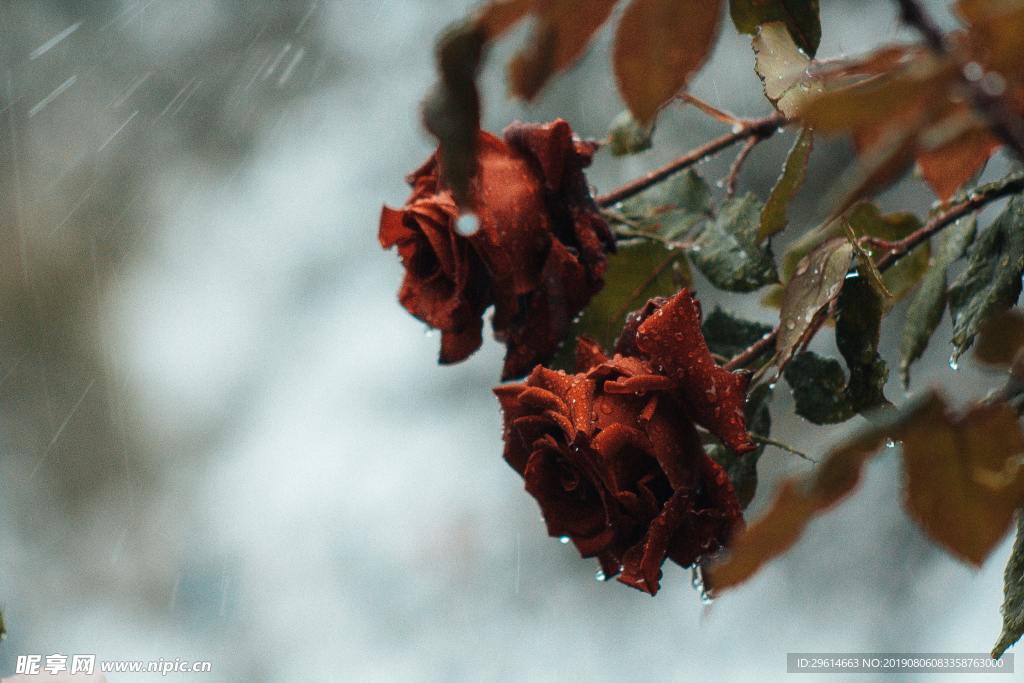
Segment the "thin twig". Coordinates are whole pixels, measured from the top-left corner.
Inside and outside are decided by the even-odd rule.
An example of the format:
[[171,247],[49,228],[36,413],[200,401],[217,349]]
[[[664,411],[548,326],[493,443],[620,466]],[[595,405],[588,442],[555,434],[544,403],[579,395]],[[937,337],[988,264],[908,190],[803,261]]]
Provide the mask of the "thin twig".
[[703,100],[686,92],[682,92],[675,97],[680,100],[696,107],[709,116],[723,123],[731,125],[742,125],[743,121],[738,117],[730,113],[717,108]]
[[770,437],[754,433],[750,433],[751,438],[755,441],[767,445],[771,445],[798,456],[817,465],[817,461],[809,456],[805,453],[783,442],[774,439]]
[[901,18],[904,23],[916,29],[923,37],[928,47],[938,56],[952,60],[957,68],[960,82],[964,86],[975,109],[987,119],[991,131],[1005,143],[1016,155],[1019,159],[1024,160],[1024,123],[999,95],[986,91],[979,81],[971,80],[964,72],[963,66],[949,47],[942,31],[917,0],[897,0],[901,11]]
[[770,348],[772,347],[780,329],[777,325],[773,330],[766,334],[756,342],[735,356],[723,367],[728,370],[733,370],[745,367],[756,360]]
[[[921,228],[902,239],[890,242],[874,241],[888,251],[876,262],[878,270],[883,272],[919,245],[959,219],[1001,198],[1024,190],[1024,173],[1015,173],[1000,181],[975,190],[965,199],[948,207],[940,213],[934,216]],[[729,370],[739,369],[752,364],[771,349],[779,331],[778,324],[773,330],[734,357],[723,367]]]
[[748,139],[738,153],[730,167],[726,181],[726,198],[731,198],[735,195],[737,180],[743,164],[749,155],[753,150],[764,138],[755,134]]
[[1000,181],[974,191],[965,199],[948,207],[945,211],[936,215],[922,227],[900,240],[881,244],[876,239],[876,243],[887,252],[877,260],[878,270],[885,270],[920,244],[952,223],[998,199],[1024,190],[1024,173],[1015,173]]
[[647,189],[674,174],[688,167],[696,164],[716,153],[740,141],[756,136],[766,139],[790,122],[782,115],[777,113],[760,119],[744,121],[737,130],[714,139],[705,144],[686,153],[662,166],[607,193],[596,196],[595,201],[600,208],[612,206]]

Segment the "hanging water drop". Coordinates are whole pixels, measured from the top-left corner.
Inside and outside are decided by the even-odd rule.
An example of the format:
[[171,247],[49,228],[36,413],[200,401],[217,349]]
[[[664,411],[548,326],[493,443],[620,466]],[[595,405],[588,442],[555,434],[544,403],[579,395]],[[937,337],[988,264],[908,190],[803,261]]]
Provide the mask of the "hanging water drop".
[[570,537],[568,536],[561,536],[559,539],[560,543],[564,545],[569,543],[570,541]]
[[607,580],[605,573],[599,568],[595,573],[594,577],[597,582],[603,582]]
[[469,212],[461,214],[456,221],[456,230],[460,235],[468,237],[473,235],[479,230],[480,224],[478,217],[474,214]]
[[956,355],[951,355],[948,362],[949,368],[956,372],[959,368],[959,364]]

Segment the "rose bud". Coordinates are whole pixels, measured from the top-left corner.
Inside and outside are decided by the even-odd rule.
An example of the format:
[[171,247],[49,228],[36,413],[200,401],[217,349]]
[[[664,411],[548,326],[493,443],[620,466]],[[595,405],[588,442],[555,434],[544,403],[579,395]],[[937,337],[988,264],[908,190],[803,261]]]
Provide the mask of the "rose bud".
[[[574,139],[569,125],[560,119],[546,124],[513,123],[504,132],[503,139],[481,131],[478,138],[476,172],[471,179],[466,206],[457,206],[443,179],[443,159],[436,153],[407,179],[413,192],[402,209],[383,208],[378,237],[383,248],[397,247],[406,272],[399,294],[400,303],[413,315],[442,332],[440,363],[460,362],[480,347],[483,310],[493,305],[492,327],[496,338],[508,347],[501,379],[521,377],[535,365],[549,360],[567,333],[570,323],[603,284],[606,251],[614,250],[614,238],[593,201],[582,169],[589,165],[596,145]],[[473,213],[478,228],[471,235],[459,231],[459,216]]]
[[619,581],[653,595],[658,591],[662,564],[667,558],[686,568],[720,549],[742,524],[741,511],[729,478],[705,453],[688,408],[682,401],[676,378],[664,375],[642,358],[617,355],[609,360],[595,343],[583,339],[577,344],[577,362],[591,367],[572,375],[537,366],[524,383],[501,386],[494,389],[504,411],[505,460],[524,478],[526,490],[539,502],[550,535],[569,538],[583,557],[598,557],[604,577],[619,575]]

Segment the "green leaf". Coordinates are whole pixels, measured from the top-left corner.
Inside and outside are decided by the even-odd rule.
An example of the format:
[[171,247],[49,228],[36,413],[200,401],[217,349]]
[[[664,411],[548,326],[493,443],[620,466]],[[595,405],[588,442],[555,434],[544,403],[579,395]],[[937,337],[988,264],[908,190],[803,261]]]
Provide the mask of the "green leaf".
[[608,134],[610,151],[615,156],[622,156],[634,154],[650,149],[652,145],[653,124],[645,127],[638,122],[627,109],[613,119]]
[[438,140],[445,179],[458,203],[462,203],[467,196],[470,179],[475,171],[476,155],[476,143],[480,120],[480,100],[475,81],[484,55],[487,38],[486,28],[468,23],[453,28],[441,37],[437,50],[437,60],[440,79],[424,102],[423,113],[425,126]]
[[761,79],[766,96],[780,112],[790,117],[795,116],[803,105],[812,98],[823,91],[821,83],[808,75],[807,71],[812,60],[797,47],[783,22],[769,22],[759,26],[758,30],[751,43],[755,54],[755,71]]
[[[901,239],[920,227],[921,223],[913,214],[905,213],[882,214],[876,206],[869,202],[861,202],[852,207],[846,218],[856,237],[868,236],[891,241]],[[881,280],[894,297],[886,305],[891,306],[910,291],[929,268],[930,247],[925,243],[917,247],[883,274]],[[838,220],[809,231],[791,243],[781,259],[780,273],[783,283],[787,283],[792,276],[799,262],[808,254],[820,245],[844,234],[844,224]],[[782,293],[777,288],[764,299],[765,305],[780,306]]]
[[958,358],[972,343],[976,334],[986,318],[1007,308],[1016,302],[1021,292],[1021,277],[1024,272],[1024,195],[1015,195],[997,220],[977,240],[971,248],[967,268],[953,284],[949,292],[949,302],[953,323],[954,359]]
[[845,421],[853,416],[889,403],[882,392],[889,375],[886,365],[878,353],[878,346],[883,303],[875,288],[862,277],[846,279],[839,297],[836,330],[836,343],[847,365],[849,379],[844,373],[838,361],[807,352],[796,355],[785,368],[784,377],[791,387],[797,414],[816,424],[833,424]]
[[795,43],[805,52],[813,57],[819,45],[821,37],[821,29],[818,0],[730,0],[730,9],[733,22],[740,33],[754,34],[760,24],[778,21],[783,22]]
[[672,210],[678,210],[704,217],[711,215],[714,209],[714,202],[711,190],[705,180],[692,169],[681,172],[635,196],[620,203],[616,208],[624,214],[634,218],[646,218],[661,212]]
[[758,245],[757,233],[762,206],[760,201],[751,193],[743,197],[730,199],[722,206],[716,220],[704,228],[690,253],[694,263],[715,287],[729,291],[748,292],[779,280],[770,248]]
[[1019,640],[1024,633],[1024,515],[1018,514],[1016,539],[1004,572],[1004,600],[1002,608],[1003,622],[1002,631],[998,640],[991,653],[994,659],[1000,658],[1007,649]]
[[[687,170],[615,206],[614,210],[621,214],[630,230],[655,234],[666,239],[677,239],[687,234],[699,224],[714,214],[714,203],[712,193],[706,182],[692,170]],[[608,215],[614,222],[616,214],[612,213]]]
[[[902,239],[921,227],[921,222],[914,214],[902,212],[883,215],[875,204],[868,202],[861,202],[852,208],[847,217],[850,226],[857,237],[867,236],[889,241]],[[893,295],[892,301],[886,303],[891,306],[913,288],[929,268],[930,248],[927,242],[913,249],[910,253],[902,258],[882,275],[882,280],[885,286]]]
[[820,356],[812,352],[804,352],[795,356],[785,367],[784,377],[791,389],[797,414],[816,424],[836,424],[850,419],[856,412],[851,405],[845,392],[847,380],[841,365],[837,360]]
[[848,221],[843,221],[850,243],[854,250],[857,261],[857,268],[859,276],[868,282],[871,288],[882,298],[892,298],[893,294],[888,289],[883,281],[881,273],[868,252],[859,242],[856,234]]
[[670,251],[660,244],[644,240],[632,244],[626,243],[620,244],[616,254],[609,255],[604,287],[591,301],[581,315],[573,324],[551,367],[569,370],[574,366],[575,338],[584,334],[596,341],[606,350],[610,350],[622,329],[627,314],[643,305],[651,297],[672,295],[677,289],[673,274],[673,264],[682,261],[683,255],[681,251]]
[[862,277],[846,280],[839,298],[836,331],[836,344],[847,365],[849,377],[845,391],[846,398],[853,411],[863,412],[889,403],[882,392],[888,377],[888,370],[878,351],[881,321],[883,312],[883,301],[874,287]]
[[784,290],[780,313],[780,325],[776,345],[778,367],[784,367],[797,349],[802,345],[805,335],[814,322],[817,315],[839,295],[851,263],[854,248],[846,239],[838,238],[826,242],[802,259]]
[[961,257],[974,239],[976,231],[976,218],[972,213],[946,229],[943,234],[935,261],[922,278],[920,287],[908,309],[907,316],[902,332],[900,346],[901,359],[900,366],[901,377],[905,387],[909,386],[910,378],[909,370],[912,363],[921,357],[932,335],[940,322],[946,306],[947,294],[947,269]]
[[[756,450],[745,454],[738,454],[718,443],[706,447],[707,454],[725,470],[733,484],[737,496],[742,509],[746,509],[754,497],[758,481],[757,476],[757,463],[766,448],[764,444],[759,445]],[[770,384],[762,383],[753,388],[747,399],[744,410],[747,427],[752,433],[762,436],[769,436],[771,427],[771,420],[769,406],[773,392]]]
[[717,306],[705,317],[702,328],[703,334],[711,352],[720,356],[728,358],[736,355],[760,339],[765,335],[771,332],[772,326],[739,318]]
[[805,179],[809,156],[813,147],[813,132],[808,128],[804,128],[795,142],[786,159],[782,171],[773,188],[762,212],[758,236],[760,242],[782,231],[787,225],[787,208],[801,187]]

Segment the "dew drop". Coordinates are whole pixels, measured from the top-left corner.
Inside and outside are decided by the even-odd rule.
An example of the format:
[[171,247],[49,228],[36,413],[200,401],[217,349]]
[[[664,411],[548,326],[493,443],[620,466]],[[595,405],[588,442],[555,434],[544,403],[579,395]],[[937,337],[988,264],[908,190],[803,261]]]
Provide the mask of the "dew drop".
[[972,61],[966,64],[963,68],[964,77],[971,81],[979,81],[984,75],[984,70],[980,64]]
[[1006,79],[1000,74],[996,72],[990,72],[985,75],[980,84],[983,91],[987,94],[993,97],[997,97],[1003,94],[1006,88]]
[[956,372],[959,368],[959,364],[957,359],[955,355],[951,355],[949,359],[948,364],[950,368]]
[[701,571],[699,566],[694,566],[691,571],[691,585],[694,590],[698,592],[700,601],[704,605],[712,605],[713,599],[706,588]]
[[480,227],[480,223],[478,217],[472,213],[464,213],[457,218],[456,223],[456,230],[460,235],[468,237],[476,233]]
[[568,544],[570,540],[570,536],[561,536],[559,539],[560,543],[564,545]]
[[603,582],[608,579],[602,569],[598,569],[595,573],[594,577],[597,582]]

